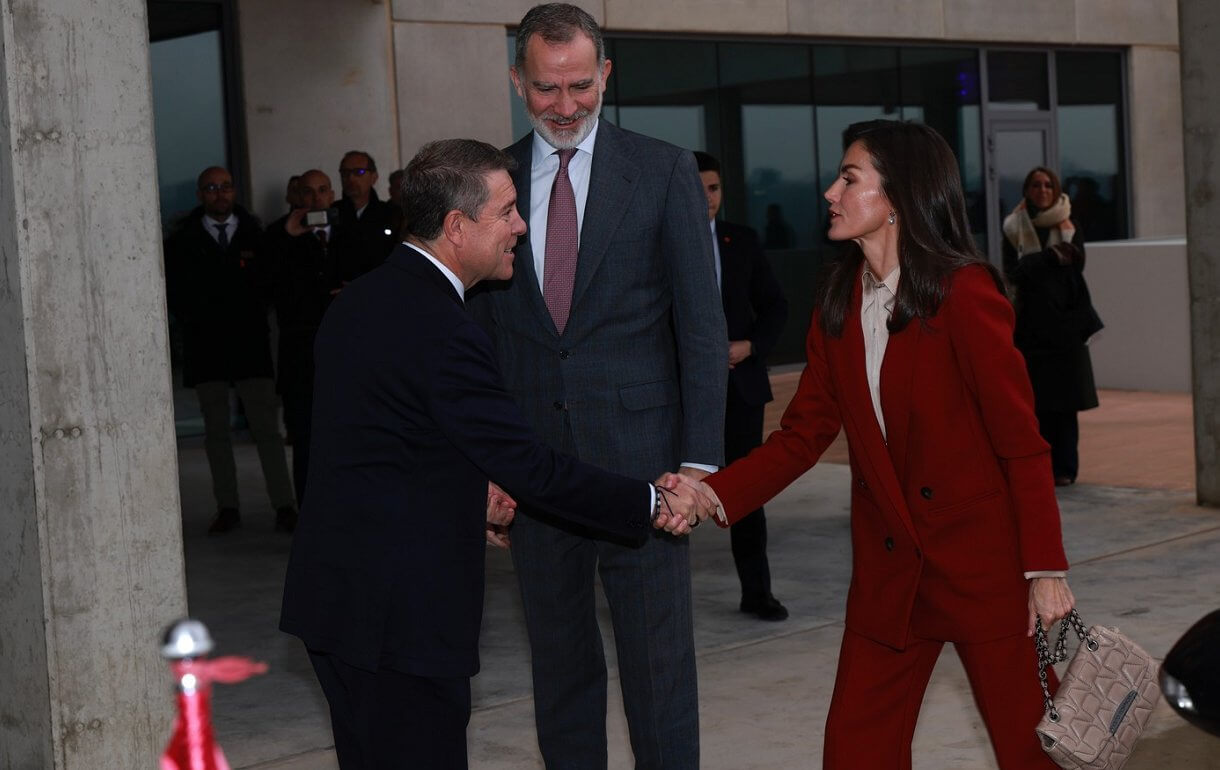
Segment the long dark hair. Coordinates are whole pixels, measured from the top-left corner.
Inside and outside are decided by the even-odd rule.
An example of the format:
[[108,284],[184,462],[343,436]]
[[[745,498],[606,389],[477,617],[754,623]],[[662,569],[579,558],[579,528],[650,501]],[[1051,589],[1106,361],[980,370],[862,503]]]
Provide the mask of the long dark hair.
[[[945,296],[951,274],[960,267],[977,264],[985,266],[1002,293],[1006,290],[999,272],[981,256],[970,234],[958,164],[946,141],[933,129],[920,123],[876,120],[851,124],[844,133],[844,150],[859,140],[880,176],[882,189],[897,215],[900,278],[894,310],[887,327],[892,334],[903,330],[914,317],[924,322],[936,314]],[[841,337],[854,286],[860,275],[863,254],[858,245],[850,241],[829,273],[817,301],[823,329],[832,337]]]

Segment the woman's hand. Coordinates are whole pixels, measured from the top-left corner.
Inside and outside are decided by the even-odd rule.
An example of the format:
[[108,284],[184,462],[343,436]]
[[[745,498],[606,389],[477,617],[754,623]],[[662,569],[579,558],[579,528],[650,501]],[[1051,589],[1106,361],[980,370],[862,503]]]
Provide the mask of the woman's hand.
[[1028,607],[1029,611],[1027,636],[1032,637],[1034,634],[1036,618],[1040,616],[1045,630],[1049,633],[1053,625],[1066,616],[1074,606],[1075,600],[1065,578],[1038,577],[1030,580]]

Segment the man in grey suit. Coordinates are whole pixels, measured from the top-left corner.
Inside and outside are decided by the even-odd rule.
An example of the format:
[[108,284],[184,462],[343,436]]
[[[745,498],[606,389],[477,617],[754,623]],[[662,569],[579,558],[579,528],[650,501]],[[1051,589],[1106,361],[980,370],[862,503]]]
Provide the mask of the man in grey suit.
[[[530,9],[518,27],[512,81],[536,129],[507,150],[519,162],[514,177],[521,214],[529,225],[528,240],[516,247],[518,274],[509,282],[491,287],[471,303],[493,337],[505,382],[534,428],[549,445],[627,475],[652,478],[681,464],[681,472],[698,477],[722,464],[727,338],[707,231],[705,200],[691,153],[597,120],[610,67],[596,22],[584,10],[562,3]],[[521,507],[512,532],[512,547],[531,643],[536,719],[540,747],[548,768],[606,768],[606,665],[595,611],[594,579],[599,574],[611,612],[625,710],[637,768],[696,768],[698,764],[698,712],[687,542],[667,536],[651,537],[639,548]]]

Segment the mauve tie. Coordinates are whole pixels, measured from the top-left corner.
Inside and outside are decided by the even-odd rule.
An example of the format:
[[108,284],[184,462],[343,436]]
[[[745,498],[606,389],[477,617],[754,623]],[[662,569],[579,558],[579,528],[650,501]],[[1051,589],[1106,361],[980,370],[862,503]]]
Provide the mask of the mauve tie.
[[549,201],[546,234],[543,289],[544,300],[559,333],[563,333],[570,314],[579,243],[576,202],[568,171],[569,162],[576,152],[575,148],[558,150],[559,168],[554,179]]

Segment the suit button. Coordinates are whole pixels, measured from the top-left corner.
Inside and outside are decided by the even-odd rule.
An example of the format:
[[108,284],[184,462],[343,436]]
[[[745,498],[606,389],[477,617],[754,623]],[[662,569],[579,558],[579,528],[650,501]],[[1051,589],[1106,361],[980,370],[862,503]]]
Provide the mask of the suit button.
[[568,359],[570,354],[568,350],[561,350],[558,357],[562,360]]
[[553,402],[553,408],[558,411],[564,409],[564,403],[558,400]]
[[869,489],[866,481],[862,478],[856,480],[858,485],[862,489]]
[[892,551],[894,547],[894,542],[892,537],[886,537],[884,541],[884,545],[887,551]]
[[929,500],[933,499],[933,490],[929,487],[925,486],[920,489],[920,494],[924,499]]

